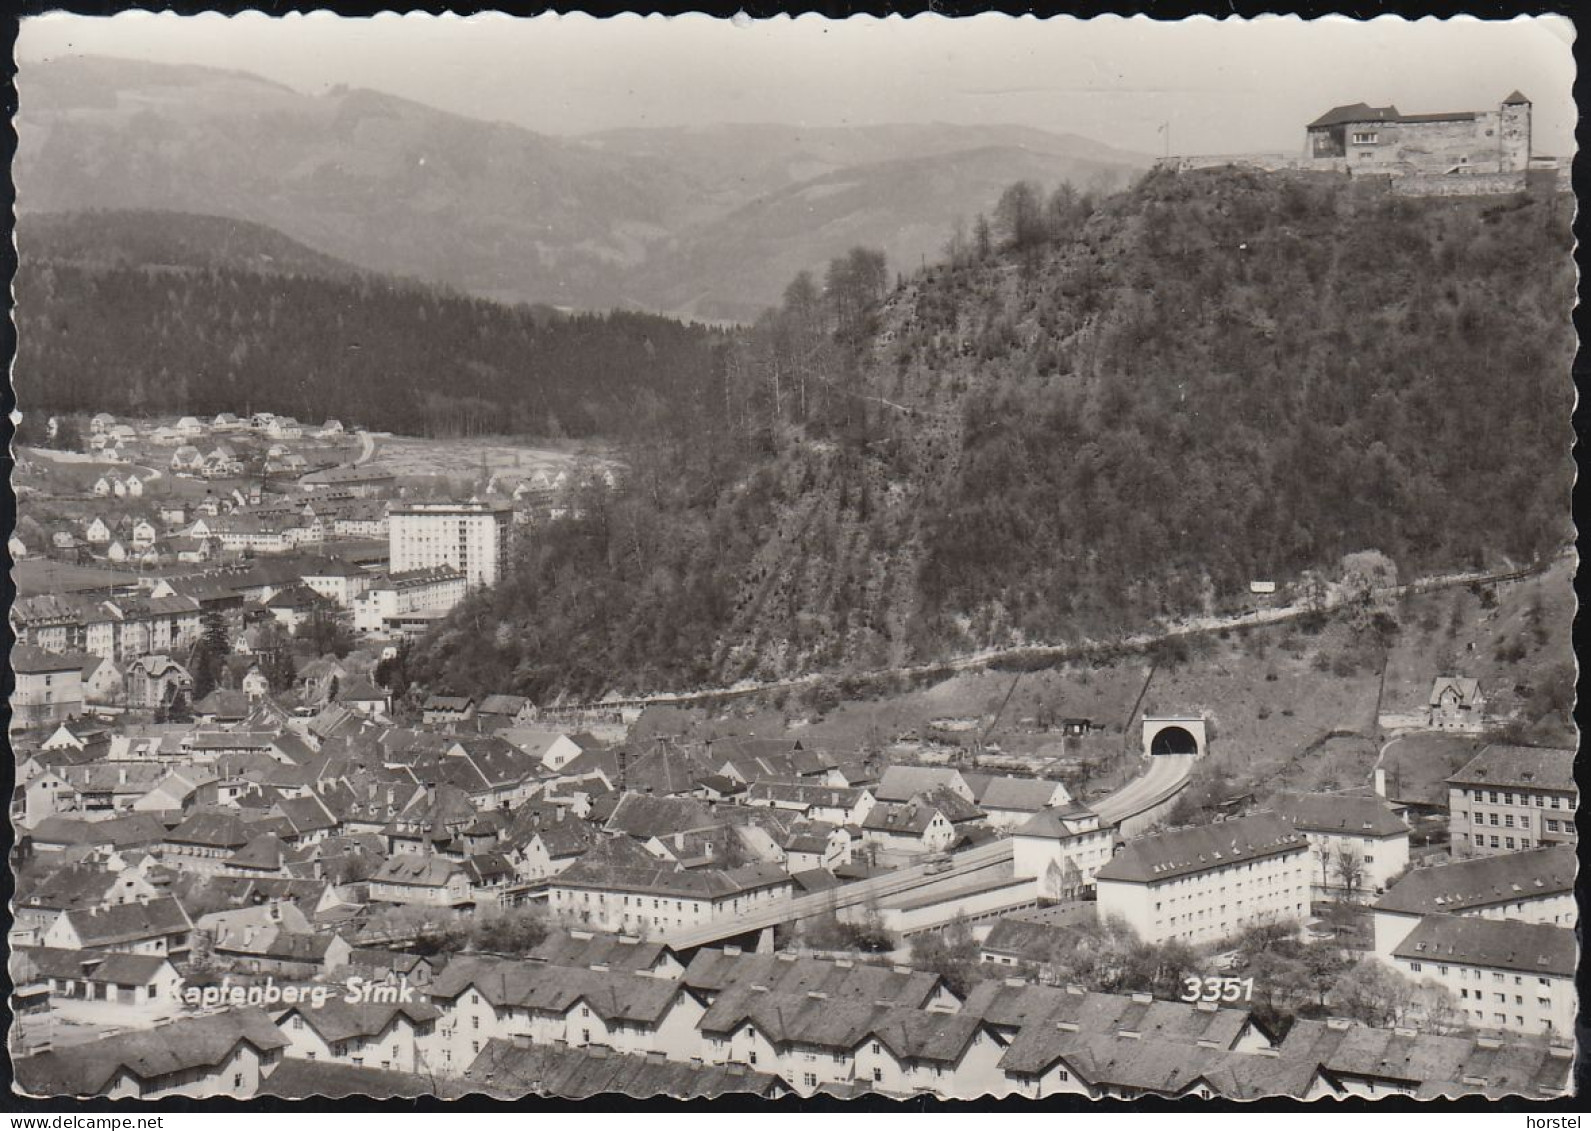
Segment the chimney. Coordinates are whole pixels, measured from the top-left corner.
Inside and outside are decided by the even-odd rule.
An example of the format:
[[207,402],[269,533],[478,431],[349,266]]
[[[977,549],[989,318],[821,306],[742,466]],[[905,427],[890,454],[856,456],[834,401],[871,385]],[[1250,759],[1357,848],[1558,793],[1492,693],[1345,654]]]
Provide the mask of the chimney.
[[807,995],[809,999],[821,1001],[826,1000],[828,996],[827,993],[818,991],[808,991]]
[[658,1050],[648,1050],[645,1054],[645,1058],[648,1063],[658,1064],[666,1062],[666,1056],[665,1052]]
[[1139,1004],[1150,1004],[1153,1000],[1152,994],[1144,992],[1133,992],[1131,996],[1132,1001]]
[[1382,798],[1386,798],[1387,794],[1386,783],[1386,772],[1384,767],[1378,766],[1374,772],[1374,790],[1376,795]]
[[1195,1006],[1198,1011],[1212,1013],[1218,1011],[1218,1006],[1216,1002],[1204,1001],[1198,1001]]
[[519,1034],[515,1034],[511,1036],[512,1046],[517,1049],[528,1049],[533,1047],[533,1041],[529,1035]]
[[1329,1017],[1326,1022],[1328,1029],[1335,1031],[1345,1031],[1350,1027],[1351,1022],[1348,1018]]
[[1256,1055],[1274,1058],[1280,1058],[1280,1049],[1273,1047],[1263,1047],[1253,1050]]
[[1079,1032],[1079,1026],[1076,1022],[1068,1021],[1058,1021],[1055,1023],[1057,1031],[1064,1032]]
[[1008,987],[1021,987],[1027,985],[1025,979],[1018,977],[1008,977],[1004,979],[1004,985]]
[[741,947],[732,945],[726,945],[722,948],[722,952],[725,957],[739,957],[743,952]]

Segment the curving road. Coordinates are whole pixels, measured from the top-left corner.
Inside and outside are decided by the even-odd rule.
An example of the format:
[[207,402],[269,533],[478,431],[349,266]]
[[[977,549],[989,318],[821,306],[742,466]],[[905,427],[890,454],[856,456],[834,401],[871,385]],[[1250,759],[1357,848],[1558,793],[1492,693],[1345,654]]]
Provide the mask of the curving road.
[[1197,758],[1192,755],[1155,755],[1149,757],[1149,765],[1145,773],[1114,793],[1102,799],[1090,807],[1099,815],[1101,824],[1116,825],[1166,800],[1181,789],[1190,775]]

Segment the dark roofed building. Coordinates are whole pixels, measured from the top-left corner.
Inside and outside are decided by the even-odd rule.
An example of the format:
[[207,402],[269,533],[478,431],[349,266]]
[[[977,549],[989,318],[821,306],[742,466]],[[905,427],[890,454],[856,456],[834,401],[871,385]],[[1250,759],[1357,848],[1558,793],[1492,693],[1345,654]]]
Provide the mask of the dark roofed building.
[[1575,750],[1495,744],[1486,747],[1448,780],[1450,838],[1455,856],[1482,856],[1577,842],[1575,819],[1579,796],[1574,777]]
[[264,1012],[254,1007],[179,1018],[151,1029],[134,1029],[84,1044],[56,1049],[14,1061],[17,1083],[26,1094],[41,1096],[102,1096],[110,1098],[148,1099],[172,1095],[193,1096],[228,1095],[241,1099],[253,1096],[260,1082],[276,1065],[287,1042]]
[[607,1094],[620,1094],[640,1101],[663,1095],[677,1099],[707,1099],[745,1093],[763,1099],[776,1099],[791,1090],[781,1078],[738,1064],[715,1065],[669,1060],[662,1055],[630,1055],[603,1049],[563,1049],[494,1037],[487,1044],[460,1080],[460,1092],[482,1091],[501,1100],[541,1094],[576,1101]]
[[[1301,920],[1309,910],[1311,878],[1310,846],[1305,836],[1275,813],[1261,812],[1241,818],[1141,837],[1128,843],[1095,874],[1100,915],[1119,915],[1147,941],[1178,939],[1191,943],[1213,942],[1230,935],[1245,924],[1263,918],[1284,922]],[[1241,878],[1245,885],[1242,896],[1221,889]]]

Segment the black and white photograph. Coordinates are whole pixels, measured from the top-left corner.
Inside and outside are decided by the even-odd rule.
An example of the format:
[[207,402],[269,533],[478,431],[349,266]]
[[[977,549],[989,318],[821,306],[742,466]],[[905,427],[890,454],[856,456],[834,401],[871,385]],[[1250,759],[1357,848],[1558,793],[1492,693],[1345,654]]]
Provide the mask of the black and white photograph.
[[861,1109],[1027,1099],[1084,1108],[1469,1098],[1519,1111],[1574,1095],[1578,1004],[1574,447],[1575,28],[1570,19],[829,17],[39,14],[22,19],[16,45],[8,740],[12,751],[8,1045],[13,1103],[224,1098],[280,1112],[284,1101],[705,1100]]

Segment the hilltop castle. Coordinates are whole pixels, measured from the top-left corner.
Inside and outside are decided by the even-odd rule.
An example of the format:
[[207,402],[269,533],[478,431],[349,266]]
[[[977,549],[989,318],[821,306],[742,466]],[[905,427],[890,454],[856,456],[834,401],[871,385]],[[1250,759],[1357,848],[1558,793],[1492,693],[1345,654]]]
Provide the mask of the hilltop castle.
[[1495,110],[1403,115],[1395,106],[1375,107],[1360,103],[1333,108],[1307,126],[1303,168],[1347,172],[1354,174],[1433,175],[1519,173],[1531,167],[1531,102],[1515,90]]

